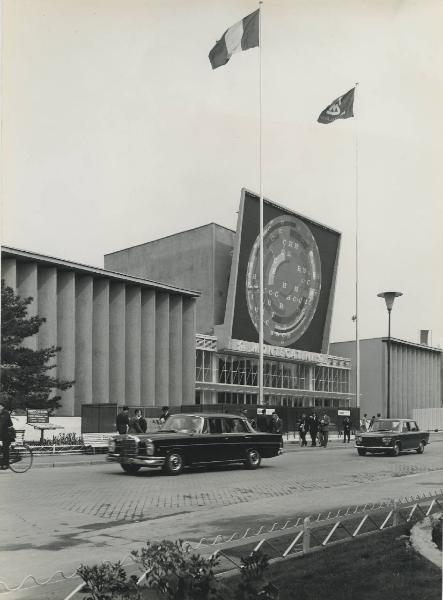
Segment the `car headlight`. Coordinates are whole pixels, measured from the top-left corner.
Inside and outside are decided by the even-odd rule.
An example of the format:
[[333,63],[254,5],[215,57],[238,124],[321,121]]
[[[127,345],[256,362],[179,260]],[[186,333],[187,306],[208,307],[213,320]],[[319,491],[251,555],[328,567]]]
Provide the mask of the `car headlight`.
[[114,452],[116,449],[116,443],[114,439],[110,439],[108,442],[108,448],[109,452]]
[[387,437],[383,437],[382,440],[383,444],[388,445],[391,443],[392,439],[393,438]]
[[361,444],[362,442],[362,437],[360,436],[356,436],[355,440],[356,442],[356,444]]
[[154,455],[155,451],[155,447],[153,442],[149,439],[147,440],[146,441],[146,453],[149,457],[150,456]]

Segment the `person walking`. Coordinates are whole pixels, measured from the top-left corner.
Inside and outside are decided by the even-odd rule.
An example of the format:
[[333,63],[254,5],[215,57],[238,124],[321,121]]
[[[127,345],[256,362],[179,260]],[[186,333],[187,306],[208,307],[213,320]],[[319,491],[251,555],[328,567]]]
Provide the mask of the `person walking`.
[[316,444],[319,427],[319,420],[315,412],[309,417],[309,432],[311,439],[311,447],[316,447],[317,444]]
[[308,426],[307,417],[305,413],[303,413],[298,424],[298,431],[300,439],[300,445],[303,447],[307,446],[308,444],[306,440],[306,436],[308,428]]
[[169,407],[167,406],[163,406],[162,409],[162,413],[159,419],[160,423],[163,424],[164,424],[169,417],[170,416]]
[[147,429],[147,423],[146,419],[142,416],[142,412],[141,409],[137,409],[136,408],[134,417],[131,422],[131,428],[135,433],[139,433],[141,434],[146,433]]
[[271,418],[271,432],[274,433],[278,434],[282,434],[282,421],[276,412],[274,411]]
[[130,424],[129,419],[129,407],[124,405],[120,413],[118,413],[116,420],[116,428],[119,434],[122,435],[128,433],[129,428]]
[[360,430],[363,434],[364,433],[368,431],[370,422],[368,418],[366,412],[360,420]]
[[257,421],[257,425],[258,431],[263,432],[269,432],[269,430],[268,417],[266,413],[266,409],[261,409],[260,413],[258,414]]
[[10,414],[6,409],[4,404],[0,403],[0,440],[2,443],[2,457],[1,470],[5,470],[9,468],[9,459],[10,453],[9,451],[11,442],[15,439],[15,432]]
[[352,424],[349,416],[345,416],[343,420],[343,434],[344,436],[343,443],[350,442],[350,436]]
[[320,444],[321,446],[326,448],[328,443],[329,432],[330,420],[329,416],[326,414],[324,414],[320,421],[319,429],[320,437]]

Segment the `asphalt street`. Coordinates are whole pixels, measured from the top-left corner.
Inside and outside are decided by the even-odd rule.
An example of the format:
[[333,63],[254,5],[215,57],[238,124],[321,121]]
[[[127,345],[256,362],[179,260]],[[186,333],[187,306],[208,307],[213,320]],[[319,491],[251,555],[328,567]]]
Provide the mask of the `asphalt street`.
[[[341,507],[410,496],[443,488],[443,443],[437,442],[427,447],[424,454],[406,453],[397,458],[380,456],[359,457],[352,445],[328,449],[314,448],[286,452],[283,456],[263,461],[260,470],[248,471],[240,466],[189,471],[178,477],[169,477],[155,471],[142,471],[136,476],[128,476],[116,465],[104,463],[100,457],[92,457],[97,464],[87,464],[62,468],[34,468],[22,475],[7,471],[1,473],[2,509],[0,516],[0,579],[12,587],[30,573],[41,579],[61,570],[66,574],[73,573],[79,564],[122,559],[133,549],[141,546],[147,539],[178,538],[196,540],[245,531],[249,528]],[[25,596],[4,594],[5,599]]]

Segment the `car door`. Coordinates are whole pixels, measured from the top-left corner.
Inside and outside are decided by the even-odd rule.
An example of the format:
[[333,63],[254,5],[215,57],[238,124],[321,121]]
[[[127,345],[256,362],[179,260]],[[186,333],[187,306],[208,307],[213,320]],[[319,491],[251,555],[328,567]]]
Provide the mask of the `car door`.
[[402,449],[403,449],[407,450],[412,448],[413,446],[413,434],[411,434],[410,429],[410,425],[408,421],[402,421],[401,426]]
[[206,445],[206,456],[204,458],[203,462],[214,462],[226,460],[224,446],[225,444],[223,428],[223,419],[220,417],[207,417],[208,431],[208,435]]
[[250,434],[243,419],[239,417],[223,417],[224,442],[225,446],[224,448],[225,460],[236,460],[243,459],[245,455],[246,436]]
[[409,424],[410,438],[410,447],[411,449],[415,449],[418,447],[421,440],[419,429],[416,422],[414,421],[409,421],[408,426]]

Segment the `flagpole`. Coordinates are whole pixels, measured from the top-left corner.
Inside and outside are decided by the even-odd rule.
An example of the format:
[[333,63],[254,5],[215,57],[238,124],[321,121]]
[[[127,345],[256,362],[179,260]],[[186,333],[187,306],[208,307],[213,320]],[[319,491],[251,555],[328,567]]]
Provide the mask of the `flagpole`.
[[[360,357],[359,334],[359,211],[358,160],[359,158],[358,153],[359,149],[358,144],[358,119],[355,119],[355,314],[356,360],[356,405],[358,409],[360,406]],[[359,82],[355,83],[354,103],[355,104]]]
[[264,397],[263,393],[264,373],[263,347],[264,337],[263,327],[264,311],[264,283],[263,278],[264,274],[263,255],[263,193],[262,170],[262,9],[263,1],[261,0],[259,2],[259,93],[259,187],[260,199],[259,203],[260,207],[260,283],[259,304],[260,308],[259,315],[259,405],[263,406]]

